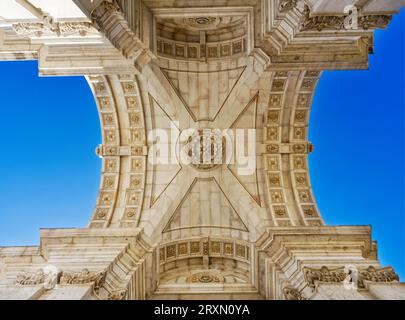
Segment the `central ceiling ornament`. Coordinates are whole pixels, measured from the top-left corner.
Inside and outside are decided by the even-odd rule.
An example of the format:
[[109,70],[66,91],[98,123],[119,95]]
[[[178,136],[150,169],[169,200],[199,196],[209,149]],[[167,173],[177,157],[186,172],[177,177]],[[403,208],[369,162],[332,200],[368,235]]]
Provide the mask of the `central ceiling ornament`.
[[189,283],[206,283],[204,284],[213,283],[211,284],[218,283],[224,283],[225,281],[224,277],[218,274],[214,274],[209,272],[200,272],[190,276],[186,281]]
[[199,17],[185,18],[185,21],[184,19],[185,24],[191,27],[199,29],[209,29],[214,28],[220,23],[221,19],[216,17],[205,16],[201,16]]
[[190,163],[195,169],[203,171],[211,170],[216,168],[222,165],[224,159],[225,151],[225,140],[220,131],[219,130],[203,129],[199,129],[192,134],[189,138],[186,146],[188,150],[188,155],[190,159]]

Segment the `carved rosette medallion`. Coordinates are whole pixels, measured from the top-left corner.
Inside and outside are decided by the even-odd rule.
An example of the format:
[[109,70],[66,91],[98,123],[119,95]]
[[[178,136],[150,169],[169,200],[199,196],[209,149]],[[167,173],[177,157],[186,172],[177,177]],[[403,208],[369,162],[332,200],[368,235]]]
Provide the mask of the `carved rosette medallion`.
[[190,283],[200,283],[207,284],[224,283],[224,277],[218,274],[216,274],[208,272],[202,272],[194,274],[187,278],[187,282]]
[[216,17],[202,16],[201,17],[197,17],[187,18],[184,19],[184,23],[190,27],[201,30],[214,28],[220,23],[221,19]]

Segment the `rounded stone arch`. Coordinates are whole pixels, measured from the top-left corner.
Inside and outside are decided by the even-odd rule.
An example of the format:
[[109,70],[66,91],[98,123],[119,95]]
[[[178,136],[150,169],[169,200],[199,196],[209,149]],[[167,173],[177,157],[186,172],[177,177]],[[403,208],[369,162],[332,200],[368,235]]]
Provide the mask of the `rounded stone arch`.
[[311,105],[313,97],[321,72],[316,70],[308,70],[304,71],[278,71],[272,72],[268,108],[265,119],[265,146],[266,150],[264,156],[266,180],[268,188],[269,209],[276,226],[314,226],[323,225],[323,221],[316,204],[310,181],[307,156],[313,151],[313,146],[308,140],[308,131]]
[[111,227],[132,228],[137,226],[139,221],[142,207],[146,168],[146,137],[143,106],[137,81],[134,75],[108,75],[104,76],[88,76],[87,80],[93,92],[99,113],[102,135],[102,143],[96,150],[97,155],[102,158],[102,169],[99,193],[92,218],[89,224],[89,228],[104,228]]
[[[140,224],[147,176],[147,138],[144,109],[145,100],[142,95],[135,75],[110,75],[108,76],[89,76],[87,79],[95,97],[100,117],[102,132],[102,145],[97,148],[96,152],[102,159],[102,172],[99,193],[94,213],[89,226],[93,228],[119,227],[123,228],[136,227]],[[311,226],[322,225],[323,221],[316,204],[310,182],[307,158],[313,147],[308,141],[308,133],[309,115],[313,94],[320,76],[320,71],[310,71],[271,72],[270,93],[265,117],[264,136],[265,152],[263,156],[265,177],[268,194],[268,207],[275,226],[295,226],[302,225]]]

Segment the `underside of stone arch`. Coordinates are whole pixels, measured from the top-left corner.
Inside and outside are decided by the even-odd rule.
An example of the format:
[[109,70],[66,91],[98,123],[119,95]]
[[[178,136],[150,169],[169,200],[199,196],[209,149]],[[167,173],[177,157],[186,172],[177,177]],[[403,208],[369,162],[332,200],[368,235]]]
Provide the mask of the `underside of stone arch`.
[[[102,162],[100,190],[88,228],[41,230],[41,246],[33,248],[0,248],[0,297],[28,299],[166,299],[189,298],[306,299],[384,299],[387,290],[395,296],[405,298],[405,290],[392,268],[380,266],[369,226],[325,227],[311,188],[307,157],[314,149],[308,139],[308,129],[313,95],[323,69],[367,69],[375,28],[385,28],[394,13],[401,9],[400,0],[384,5],[374,0],[341,2],[324,0],[293,1],[289,0],[209,1],[202,8],[198,1],[112,0],[101,1],[63,0],[59,9],[33,0],[12,1],[6,0],[4,18],[0,22],[0,60],[38,59],[40,75],[85,75],[93,92],[99,113],[102,131],[102,142],[96,151]],[[234,155],[241,149],[245,152],[253,150],[245,160],[255,165],[252,171],[237,162],[206,163],[204,158],[225,160],[228,152]],[[177,147],[187,147],[191,155],[194,148],[202,152],[189,163],[184,163],[177,153]],[[230,133],[230,139],[210,135],[213,130]],[[162,132],[167,132],[167,148],[156,149],[163,139]],[[356,28],[347,24],[355,10]],[[194,134],[182,140],[183,133],[191,129]],[[352,286],[347,290],[347,278]],[[344,10],[351,3],[351,11]],[[219,152],[226,145],[226,153]]]

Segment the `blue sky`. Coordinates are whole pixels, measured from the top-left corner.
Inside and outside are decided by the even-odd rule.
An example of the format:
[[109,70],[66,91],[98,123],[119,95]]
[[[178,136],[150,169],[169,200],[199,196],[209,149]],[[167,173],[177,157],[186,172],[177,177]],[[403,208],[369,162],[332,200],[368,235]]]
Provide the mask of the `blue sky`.
[[319,208],[323,217],[328,225],[372,225],[373,237],[378,243],[378,254],[383,265],[393,265],[405,282],[405,192],[404,188],[405,174],[404,140],[405,110],[405,10],[395,17],[386,31],[376,31],[374,55],[370,55],[369,71],[326,71],[321,78],[315,95],[311,113],[309,136],[315,147],[315,151],[309,157],[311,181]]
[[[315,144],[315,151],[310,156],[311,181],[318,204],[327,225],[373,225],[373,239],[378,241],[379,256],[383,265],[392,265],[405,281],[405,222],[404,171],[405,77],[404,52],[405,11],[393,18],[388,30],[376,32],[375,54],[370,56],[370,71],[330,71],[323,73],[314,100],[310,125],[310,140]],[[94,151],[101,140],[98,116],[93,97],[83,77],[72,77],[38,78],[37,62],[0,62],[1,116],[0,134],[2,141],[0,152],[0,245],[30,245],[39,244],[39,228],[84,227],[88,223],[95,203],[98,189],[101,163]]]

